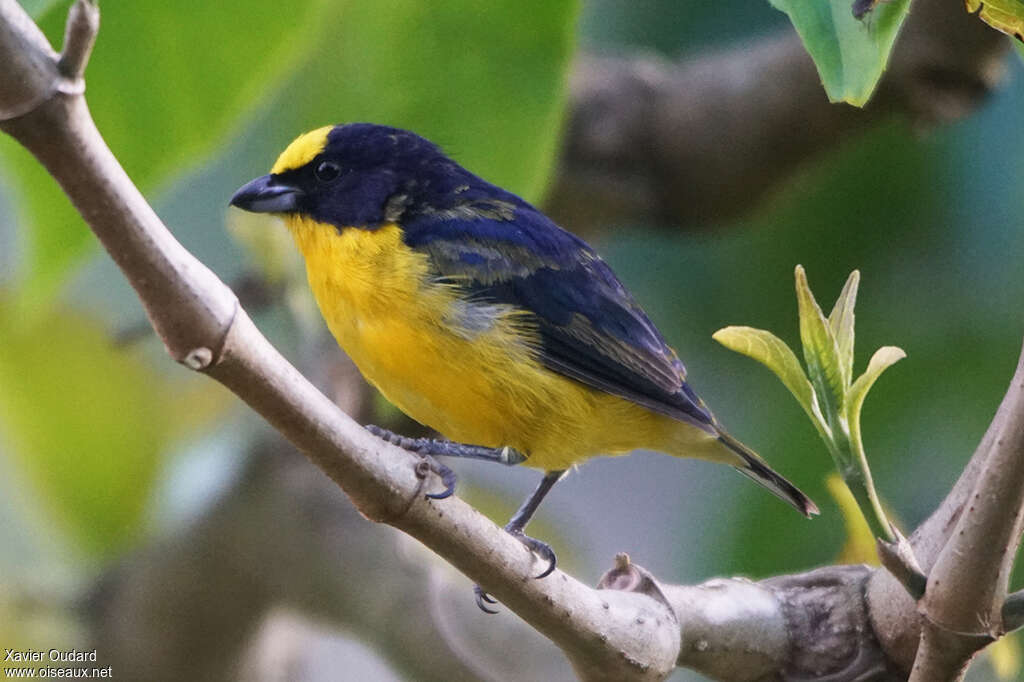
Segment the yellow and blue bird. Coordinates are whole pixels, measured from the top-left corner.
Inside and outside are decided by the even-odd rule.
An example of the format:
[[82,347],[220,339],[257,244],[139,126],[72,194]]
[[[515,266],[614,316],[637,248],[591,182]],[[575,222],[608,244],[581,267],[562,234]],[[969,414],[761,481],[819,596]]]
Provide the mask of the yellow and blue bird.
[[[569,467],[596,455],[623,454],[640,448],[730,464],[808,516],[818,512],[813,502],[726,431],[687,383],[685,367],[638,304],[597,252],[523,199],[472,174],[425,138],[404,130],[364,122],[322,127],[299,137],[279,156],[270,173],[248,183],[234,194],[230,204],[248,211],[281,214],[306,262],[309,284],[331,332],[368,381],[403,412],[448,439],[411,439],[371,426],[373,433],[424,456],[461,456],[535,467],[547,473],[505,529],[549,562],[541,578],[555,568],[555,554],[547,544],[525,535],[524,529],[542,499]],[[447,488],[437,498],[452,494],[455,475],[430,457]],[[477,588],[480,607],[489,597]]]

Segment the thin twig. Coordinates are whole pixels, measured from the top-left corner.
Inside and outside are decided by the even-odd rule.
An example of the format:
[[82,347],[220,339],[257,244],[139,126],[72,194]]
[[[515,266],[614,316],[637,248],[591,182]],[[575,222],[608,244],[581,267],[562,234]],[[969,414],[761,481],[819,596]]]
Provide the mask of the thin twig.
[[[63,48],[57,66],[58,71],[69,81],[84,89],[83,75],[99,29],[99,10],[96,0],[86,0],[72,5],[69,11]],[[74,90],[62,89],[67,94],[74,94]]]

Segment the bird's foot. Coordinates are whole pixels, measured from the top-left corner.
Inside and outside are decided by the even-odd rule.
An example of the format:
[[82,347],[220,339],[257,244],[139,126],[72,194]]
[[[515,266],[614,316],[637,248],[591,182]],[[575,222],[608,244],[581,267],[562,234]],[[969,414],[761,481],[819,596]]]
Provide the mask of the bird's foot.
[[478,585],[474,585],[473,591],[474,591],[476,603],[479,609],[485,613],[490,614],[498,614],[497,610],[489,608],[487,604],[496,604],[497,600],[494,599]]
[[[451,496],[454,492],[457,481],[454,471],[434,458],[432,454],[439,454],[437,446],[449,442],[426,438],[409,438],[375,425],[366,425],[366,429],[374,435],[401,448],[421,456],[427,470],[432,471],[440,477],[445,487],[443,491],[436,493],[427,493],[426,497],[430,499],[444,499]],[[426,471],[422,471],[421,477],[426,476]]]
[[[541,579],[551,574],[556,569],[557,558],[555,553],[549,544],[526,535],[521,527],[510,523],[504,530],[518,540],[532,552],[538,555],[547,562],[547,568],[537,575],[533,579]],[[490,614],[496,614],[496,610],[491,609],[486,605],[498,603],[491,596],[478,585],[474,585],[474,592],[477,606],[484,612]]]
[[483,460],[508,465],[515,465],[523,462],[527,459],[525,455],[514,448],[508,447],[495,448],[461,443],[443,439],[427,438],[409,438],[375,425],[366,425],[365,428],[371,433],[383,439],[404,449],[424,455],[454,457]]
[[526,535],[522,528],[510,524],[504,528],[510,534],[518,540],[534,553],[538,555],[547,562],[547,567],[539,574],[533,577],[536,579],[541,579],[549,575],[555,570],[557,562],[556,554],[549,544],[542,541]]

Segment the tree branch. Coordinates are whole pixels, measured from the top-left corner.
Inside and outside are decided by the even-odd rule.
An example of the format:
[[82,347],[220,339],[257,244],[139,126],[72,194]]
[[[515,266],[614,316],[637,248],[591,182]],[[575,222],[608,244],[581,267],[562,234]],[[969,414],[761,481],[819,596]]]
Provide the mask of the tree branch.
[[873,126],[901,115],[921,127],[959,118],[972,110],[993,87],[1004,70],[1009,43],[1006,38],[947,0],[915,0],[874,99],[864,111],[828,102],[813,64],[793,29],[729,50],[676,62],[650,55],[618,57],[582,56],[572,77],[570,110],[559,171],[545,206],[554,218],[578,233],[623,222],[652,221],[670,229],[702,227],[743,213],[785,182],[803,165]]
[[[929,626],[923,638],[918,608],[902,587],[888,572],[879,572],[870,581],[867,594],[874,628],[890,657],[908,671],[922,655],[918,650],[919,640],[927,640],[929,651],[922,660],[929,660],[928,675],[939,669],[950,670],[950,661],[961,661],[951,669],[958,670],[980,648],[1011,629],[1003,623],[1001,612],[1005,598],[1007,578],[1019,545],[1024,499],[1024,365],[1023,353],[1007,392],[984,437],[951,492],[933,514],[912,534],[910,541],[929,581],[921,609]],[[917,679],[948,679],[942,677]]]
[[920,604],[924,622],[921,648],[916,657],[910,682],[938,682],[961,679],[973,654],[1007,632],[1002,616],[1010,572],[1019,547],[1024,516],[1024,354],[1022,350],[1016,373],[995,420],[990,428],[994,433],[982,455],[985,463],[974,484],[972,493],[962,505],[954,531],[938,556],[929,576],[927,590]]
[[[99,26],[99,10],[95,0],[72,4],[66,26],[63,49],[57,65],[57,71],[65,78],[74,83],[79,83],[84,76],[84,72],[95,41]],[[84,91],[84,83],[81,83],[79,91]]]

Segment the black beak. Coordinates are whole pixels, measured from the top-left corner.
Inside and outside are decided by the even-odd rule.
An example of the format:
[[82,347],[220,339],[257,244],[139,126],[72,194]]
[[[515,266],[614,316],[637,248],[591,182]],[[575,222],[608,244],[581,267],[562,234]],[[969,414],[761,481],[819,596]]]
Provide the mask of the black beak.
[[253,180],[237,190],[231,199],[230,204],[247,211],[259,213],[286,213],[298,210],[299,199],[303,196],[303,192],[298,188],[283,183],[272,175],[266,175]]

